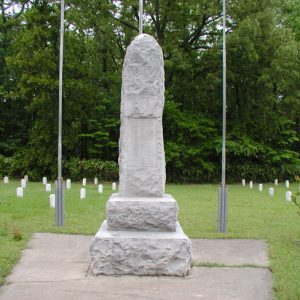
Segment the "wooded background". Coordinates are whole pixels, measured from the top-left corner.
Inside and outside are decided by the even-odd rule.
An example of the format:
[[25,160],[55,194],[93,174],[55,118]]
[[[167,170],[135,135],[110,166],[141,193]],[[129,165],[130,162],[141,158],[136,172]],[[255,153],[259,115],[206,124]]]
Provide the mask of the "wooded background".
[[[228,48],[227,119],[227,174],[229,182],[238,181],[242,178],[269,182],[275,178],[293,180],[294,176],[300,174],[300,0],[228,0],[227,44]],[[165,105],[163,121],[166,157],[167,180],[173,182],[219,182],[221,174],[222,83],[222,1],[210,0],[144,0],[145,18],[144,31],[156,38],[163,50],[165,63]],[[63,174],[74,179],[97,176],[104,180],[118,179],[118,151],[121,75],[123,61],[127,46],[138,33],[138,0],[92,0],[86,1],[66,0],[63,99]],[[1,0],[0,37],[0,174],[18,177],[27,174],[33,179],[38,180],[43,176],[56,177],[57,168],[58,80],[60,4],[56,1],[19,1]]]

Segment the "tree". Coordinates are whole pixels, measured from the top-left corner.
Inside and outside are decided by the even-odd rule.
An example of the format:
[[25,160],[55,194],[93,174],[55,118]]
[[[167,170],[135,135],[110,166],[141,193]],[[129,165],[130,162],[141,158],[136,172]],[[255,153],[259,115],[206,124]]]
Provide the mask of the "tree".
[[[299,64],[295,42],[289,31],[276,25],[276,1],[260,1],[244,2],[234,1],[229,9],[230,19],[228,41],[228,127],[228,160],[231,176],[235,173],[239,173],[243,176],[249,174],[250,165],[257,169],[257,174],[253,176],[260,180],[270,180],[275,176],[286,176],[290,173],[292,174],[299,163],[299,153],[293,150],[298,139],[290,116],[284,114],[283,110],[289,98],[295,99],[295,95],[299,92],[298,80],[299,76]],[[289,72],[293,76],[286,76]],[[248,165],[246,161],[252,162]]]
[[[256,0],[246,1],[230,0],[228,4],[227,29],[228,51],[228,134],[227,147],[229,180],[239,180],[241,175],[257,180],[271,180],[275,176],[280,178],[295,174],[299,165],[299,111],[300,75],[299,44],[297,40],[297,15],[289,15],[287,11],[298,6],[296,1],[286,0],[282,9],[278,9],[277,0]],[[216,0],[158,0],[152,1],[144,0],[145,22],[144,31],[154,36],[163,49],[165,65],[165,87],[164,133],[167,167],[167,178],[171,181],[219,181],[220,175],[222,113],[222,37],[221,2]],[[116,0],[90,1],[69,0],[66,5],[63,102],[63,152],[65,161],[91,160],[118,161],[119,113],[122,64],[127,47],[138,32],[138,2],[134,0],[114,1]],[[5,64],[0,83],[0,97],[9,99],[9,105],[2,100],[1,105],[8,107],[1,111],[0,131],[1,136],[0,153],[9,156],[13,155],[24,170],[34,170],[36,179],[43,174],[56,174],[58,77],[59,7],[56,1],[32,0],[7,33],[10,48],[2,47],[0,63]],[[17,125],[13,117],[16,111]],[[18,126],[17,133],[13,126]]]
[[[20,143],[24,141],[24,134],[27,130],[21,125],[25,121],[24,116],[24,108],[16,100],[12,95],[12,92],[14,87],[13,82],[13,78],[11,78],[6,65],[6,57],[13,51],[12,42],[15,35],[17,26],[20,22],[20,18],[28,1],[4,1],[0,0],[0,12],[1,16],[0,21],[0,153],[8,156],[14,154]],[[19,123],[15,121],[19,119]]]

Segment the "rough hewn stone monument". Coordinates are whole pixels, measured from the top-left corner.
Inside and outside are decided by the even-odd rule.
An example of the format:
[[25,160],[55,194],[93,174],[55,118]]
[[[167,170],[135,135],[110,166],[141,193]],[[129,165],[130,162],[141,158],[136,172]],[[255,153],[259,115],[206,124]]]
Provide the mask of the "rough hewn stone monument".
[[123,69],[122,82],[121,113],[121,124],[119,146],[119,158],[120,180],[119,193],[111,196],[106,206],[107,219],[102,225],[90,245],[91,267],[93,274],[120,275],[130,274],[141,275],[171,275],[182,276],[187,275],[190,268],[191,256],[191,246],[189,238],[184,234],[177,220],[178,208],[176,201],[171,195],[164,194],[165,184],[165,159],[163,139],[162,117],[164,102],[164,76],[163,55],[160,47],[153,37],[145,34],[141,34],[135,38],[127,50]]

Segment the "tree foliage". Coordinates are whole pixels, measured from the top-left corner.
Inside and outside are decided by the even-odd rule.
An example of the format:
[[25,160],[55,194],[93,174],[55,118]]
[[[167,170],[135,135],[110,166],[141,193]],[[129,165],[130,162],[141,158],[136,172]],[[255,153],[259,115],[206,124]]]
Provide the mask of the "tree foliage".
[[[228,95],[227,173],[230,181],[240,180],[241,176],[255,180],[270,180],[275,178],[291,177],[299,173],[300,125],[300,44],[299,2],[292,0],[284,0],[279,7],[278,0],[252,1],[230,0],[228,4],[227,29]],[[174,182],[190,182],[219,181],[220,173],[222,110],[222,7],[220,0],[144,0],[145,16],[144,31],[154,36],[163,49],[165,64],[165,85],[164,136],[165,140],[167,179]],[[83,166],[97,166],[95,160],[117,162],[118,154],[120,92],[123,59],[127,48],[131,41],[138,33],[138,1],[128,0],[119,1],[107,0],[103,1],[95,0],[88,1],[68,0],[66,4],[63,102],[63,158],[66,162],[65,173],[69,172],[68,166],[74,166],[76,161],[90,161]],[[33,0],[29,1],[1,1],[0,42],[0,154],[13,158],[17,170],[15,175],[30,171],[35,179],[45,174],[56,176],[58,84],[59,24],[60,8],[57,1]],[[91,176],[92,167],[85,171]]]

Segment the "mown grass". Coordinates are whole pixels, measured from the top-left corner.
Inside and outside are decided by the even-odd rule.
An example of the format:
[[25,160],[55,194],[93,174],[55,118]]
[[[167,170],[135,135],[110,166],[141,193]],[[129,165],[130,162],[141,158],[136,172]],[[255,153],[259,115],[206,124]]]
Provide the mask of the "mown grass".
[[[282,184],[275,188],[275,197],[268,197],[268,185],[264,185],[264,192],[259,192],[256,185],[251,191],[248,187],[243,187],[239,185],[229,185],[228,190],[228,232],[224,234],[217,233],[217,203],[218,185],[167,185],[166,192],[172,194],[178,202],[180,209],[180,222],[187,235],[192,238],[246,238],[263,239],[267,240],[270,262],[270,268],[273,273],[274,283],[275,299],[286,300],[300,299],[300,217],[294,204],[285,202],[286,189]],[[12,267],[19,259],[21,250],[25,247],[33,232],[55,232],[94,235],[105,217],[105,204],[111,193],[111,185],[104,184],[104,194],[98,194],[96,186],[88,183],[87,190],[87,197],[84,201],[79,199],[80,184],[72,184],[72,190],[65,190],[65,226],[61,228],[54,227],[54,210],[50,208],[48,198],[50,193],[45,191],[44,186],[40,183],[29,183],[24,193],[24,198],[16,198],[16,188],[20,183],[15,181],[5,185],[0,183],[0,284],[4,282],[4,278],[11,271]],[[298,191],[298,184],[292,184],[290,190],[294,192]],[[21,240],[14,239],[15,233],[22,236]]]

